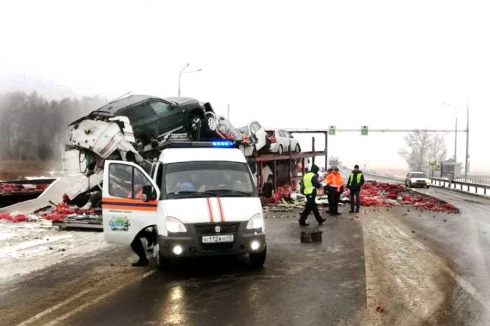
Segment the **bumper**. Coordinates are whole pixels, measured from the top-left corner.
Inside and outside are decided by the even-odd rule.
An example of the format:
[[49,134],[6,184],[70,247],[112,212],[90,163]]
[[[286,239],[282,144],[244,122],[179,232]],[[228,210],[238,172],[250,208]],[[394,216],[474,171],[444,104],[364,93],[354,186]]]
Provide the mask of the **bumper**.
[[[266,237],[265,233],[252,232],[245,228],[246,224],[240,224],[234,223],[233,227],[227,228],[220,224],[225,230],[219,233],[211,232],[216,225],[212,225],[208,224],[204,226],[200,225],[186,225],[188,231],[186,234],[172,235],[167,236],[159,235],[158,240],[161,255],[168,258],[177,257],[191,257],[210,256],[233,255],[238,255],[264,251],[266,244]],[[203,237],[221,235],[230,235],[233,234],[233,242],[203,243]],[[182,249],[182,253],[177,256],[174,252],[174,248],[179,245]],[[254,243],[256,248],[252,249]]]

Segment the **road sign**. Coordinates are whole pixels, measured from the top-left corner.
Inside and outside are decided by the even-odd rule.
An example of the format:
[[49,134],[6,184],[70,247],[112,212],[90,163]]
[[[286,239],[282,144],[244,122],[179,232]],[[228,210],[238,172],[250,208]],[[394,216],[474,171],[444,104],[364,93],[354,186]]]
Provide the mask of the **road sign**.
[[336,131],[335,126],[329,126],[329,129],[328,134],[331,135],[335,135]]
[[368,126],[361,126],[361,135],[368,135]]

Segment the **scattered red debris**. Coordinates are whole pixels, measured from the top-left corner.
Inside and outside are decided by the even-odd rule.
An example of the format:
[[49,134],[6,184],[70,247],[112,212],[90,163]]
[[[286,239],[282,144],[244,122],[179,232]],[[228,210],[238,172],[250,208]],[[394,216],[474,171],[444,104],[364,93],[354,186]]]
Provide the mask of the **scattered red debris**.
[[45,190],[49,185],[50,184],[35,184],[37,185],[32,184],[8,183],[0,183],[0,194],[13,194],[21,192],[41,192]]
[[[72,206],[65,204],[58,204],[58,205],[42,211],[36,214],[32,214],[40,218],[47,220],[56,221],[62,221],[66,219],[68,215],[76,214],[80,215],[85,214],[96,214],[97,212],[95,208],[85,209],[81,209],[76,206]],[[6,220],[13,223],[20,222],[24,222],[30,219],[25,215],[20,213],[12,213],[6,212],[0,214],[0,220]]]
[[[441,211],[451,213],[459,213],[458,209],[452,205],[444,201],[412,191],[401,184],[391,183],[387,183],[372,181],[368,181],[363,186],[360,193],[360,200],[361,206],[378,206],[391,207],[395,205],[408,206],[412,206],[422,210]],[[274,195],[270,198],[262,198],[263,204],[280,204],[282,199],[290,200],[294,187],[290,186],[280,186],[275,190]],[[345,189],[344,195],[349,198],[349,190]]]
[[407,188],[400,184],[383,183],[374,181],[370,181],[365,183],[360,193],[360,200],[361,206],[381,206],[390,207],[394,205],[393,201],[394,201],[403,206],[412,206],[423,210],[438,211],[442,211],[450,213],[459,213],[459,210],[454,206],[442,200],[437,199],[433,197],[417,193]]
[[65,204],[58,204],[55,208],[40,214],[39,213],[40,217],[46,220],[50,220],[61,221],[65,219],[69,215],[76,214],[80,215],[85,214],[97,213],[96,212],[95,208],[85,209],[81,209],[76,206]]
[[23,214],[13,214],[6,212],[1,214],[0,215],[0,220],[8,220],[8,221],[16,223],[17,222],[24,222],[28,220],[28,218]]

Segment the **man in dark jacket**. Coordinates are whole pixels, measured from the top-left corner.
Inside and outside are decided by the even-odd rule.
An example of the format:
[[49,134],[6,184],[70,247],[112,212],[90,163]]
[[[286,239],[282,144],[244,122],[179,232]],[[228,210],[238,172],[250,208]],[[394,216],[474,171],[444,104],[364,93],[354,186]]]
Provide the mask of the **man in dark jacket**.
[[353,170],[350,175],[347,183],[347,187],[350,191],[350,202],[351,208],[349,213],[354,213],[354,205],[355,207],[355,212],[359,214],[360,205],[360,201],[359,196],[362,185],[365,183],[364,177],[362,171],[359,170],[359,166],[355,165]]
[[313,165],[310,171],[304,175],[302,180],[303,182],[302,188],[304,188],[303,193],[306,197],[306,202],[304,210],[300,215],[299,224],[301,226],[306,226],[310,225],[305,222],[309,214],[313,211],[315,217],[317,221],[320,225],[324,223],[327,220],[321,216],[318,210],[318,208],[315,200],[316,196],[316,189],[322,188],[321,184],[318,180],[318,173],[319,169],[317,165]]

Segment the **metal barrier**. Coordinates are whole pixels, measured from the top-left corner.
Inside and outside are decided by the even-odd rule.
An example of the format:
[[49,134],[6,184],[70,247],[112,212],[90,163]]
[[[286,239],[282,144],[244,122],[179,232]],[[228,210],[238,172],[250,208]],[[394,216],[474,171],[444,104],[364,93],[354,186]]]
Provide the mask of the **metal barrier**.
[[[430,177],[432,187],[433,186],[450,189],[463,192],[467,192],[480,195],[490,196],[490,184],[484,184],[476,181],[481,181],[485,182],[487,179],[479,180],[469,180],[465,181],[459,180],[450,180],[446,178],[440,178]],[[380,173],[382,174],[377,173],[363,172],[365,175],[376,176],[380,176],[384,178],[391,179],[399,181],[403,183],[404,177],[400,176],[391,175]]]
[[471,192],[476,194],[489,195],[490,193],[490,185],[480,184],[472,182],[468,182],[456,180],[451,180],[443,178],[431,178],[431,184],[435,186],[463,191],[467,192]]

